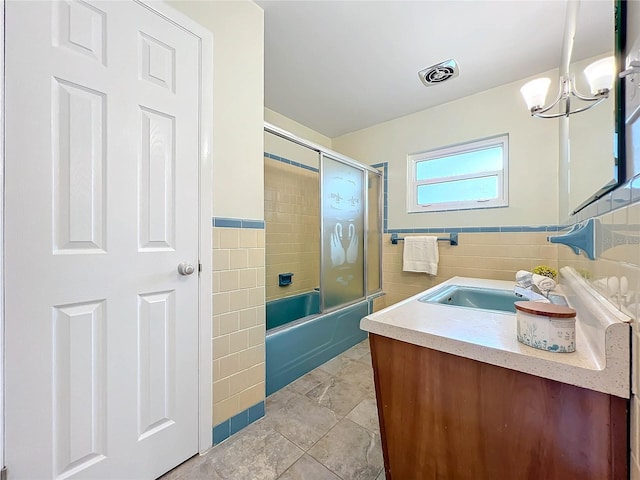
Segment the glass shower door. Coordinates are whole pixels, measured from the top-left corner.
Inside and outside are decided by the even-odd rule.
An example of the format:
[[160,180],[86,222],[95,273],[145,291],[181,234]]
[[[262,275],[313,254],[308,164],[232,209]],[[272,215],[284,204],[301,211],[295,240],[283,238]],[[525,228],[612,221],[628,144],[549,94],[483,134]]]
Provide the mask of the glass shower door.
[[365,185],[365,171],[323,154],[321,158],[322,242],[321,287],[323,310],[328,310],[360,300],[365,296],[364,271]]
[[381,276],[382,268],[382,254],[381,249],[383,221],[381,204],[382,196],[382,179],[381,174],[369,171],[367,191],[368,196],[367,203],[367,212],[366,259],[367,295],[380,292],[382,288]]

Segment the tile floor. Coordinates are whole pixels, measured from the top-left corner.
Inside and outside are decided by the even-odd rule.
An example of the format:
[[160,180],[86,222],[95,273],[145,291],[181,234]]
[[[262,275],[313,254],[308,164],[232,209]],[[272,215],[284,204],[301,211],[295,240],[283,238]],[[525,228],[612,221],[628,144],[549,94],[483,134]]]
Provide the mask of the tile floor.
[[163,476],[162,480],[385,480],[368,339],[365,340],[267,398],[265,416],[212,449],[204,456],[196,456]]

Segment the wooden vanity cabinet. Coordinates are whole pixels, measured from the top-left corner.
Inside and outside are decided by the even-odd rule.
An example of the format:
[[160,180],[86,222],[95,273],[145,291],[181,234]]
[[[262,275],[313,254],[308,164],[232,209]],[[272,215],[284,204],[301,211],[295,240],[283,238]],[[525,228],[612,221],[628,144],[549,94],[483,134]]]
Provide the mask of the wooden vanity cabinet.
[[574,480],[622,480],[628,478],[628,450],[627,429],[628,403],[625,399],[422,347],[370,333],[370,339],[386,476],[386,480],[527,480]]

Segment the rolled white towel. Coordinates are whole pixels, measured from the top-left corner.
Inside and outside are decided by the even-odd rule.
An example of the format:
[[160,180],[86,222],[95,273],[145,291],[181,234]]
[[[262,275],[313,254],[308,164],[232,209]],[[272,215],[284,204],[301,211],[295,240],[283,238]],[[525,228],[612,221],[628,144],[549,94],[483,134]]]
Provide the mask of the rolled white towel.
[[601,293],[608,294],[608,283],[607,278],[601,278],[596,280],[595,281],[594,279],[593,284]]
[[619,293],[620,289],[620,283],[618,277],[612,276],[607,279],[607,288],[609,296],[612,297],[616,296]]
[[526,288],[530,287],[533,283],[533,281],[532,276],[533,276],[532,272],[521,270],[520,270],[516,273],[515,280],[516,278],[516,283],[520,286]]
[[554,290],[557,284],[553,279],[548,277],[536,274],[533,274],[532,277],[533,282],[541,291],[546,292]]
[[620,293],[622,296],[626,296],[628,292],[628,280],[626,276],[622,276],[620,279],[619,285],[619,289]]

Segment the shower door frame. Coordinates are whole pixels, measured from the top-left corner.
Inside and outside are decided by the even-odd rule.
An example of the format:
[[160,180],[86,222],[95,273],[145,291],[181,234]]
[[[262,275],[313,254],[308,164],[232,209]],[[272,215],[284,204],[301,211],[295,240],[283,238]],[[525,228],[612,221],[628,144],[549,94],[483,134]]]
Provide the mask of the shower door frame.
[[[320,210],[320,231],[324,229],[322,207],[323,186],[322,177],[323,173],[322,160],[324,156],[357,169],[363,173],[363,199],[367,198],[366,194],[368,190],[369,180],[368,172],[378,176],[380,183],[380,189],[378,193],[378,224],[383,227],[383,211],[382,206],[383,184],[382,172],[375,168],[357,161],[323,146],[297,136],[277,126],[264,121],[264,131],[317,152],[319,156],[319,180]],[[363,275],[363,297],[333,307],[325,310],[323,282],[324,272],[323,260],[325,255],[322,236],[320,234],[320,312],[325,313],[333,311],[361,302],[369,296],[382,292],[382,238],[383,232],[381,227],[379,243],[379,287],[371,292],[368,288],[368,267],[367,263],[368,245],[367,239],[369,226],[369,202],[365,201],[363,224],[363,252],[364,256]]]

